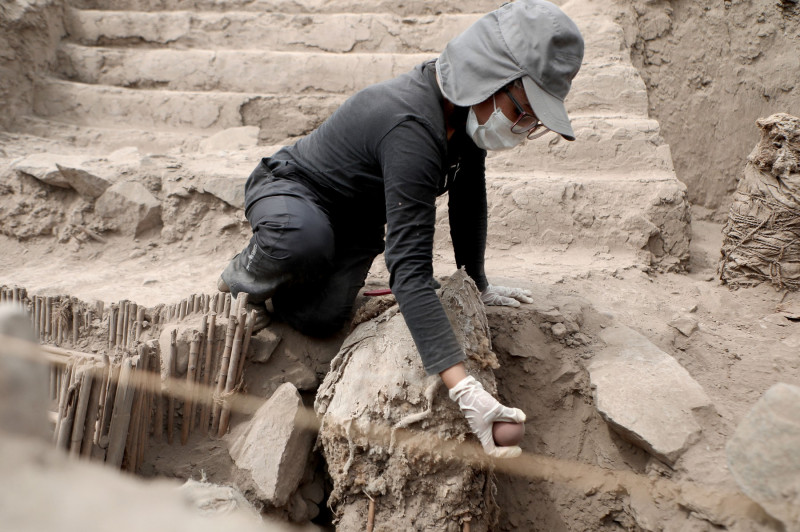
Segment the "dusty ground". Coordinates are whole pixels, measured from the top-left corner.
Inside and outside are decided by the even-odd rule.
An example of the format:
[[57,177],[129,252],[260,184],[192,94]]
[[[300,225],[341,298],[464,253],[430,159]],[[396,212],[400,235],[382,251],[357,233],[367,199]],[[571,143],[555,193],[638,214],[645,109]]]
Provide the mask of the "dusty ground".
[[[778,308],[800,314],[800,297],[765,285],[733,291],[718,283],[716,270],[722,239],[720,221],[744,158],[757,140],[753,118],[779,110],[799,113],[792,72],[797,70],[796,6],[790,2],[723,2],[697,14],[698,7],[685,2],[621,3],[620,17],[647,85],[651,115],[659,119],[672,149],[678,174],[689,186],[689,197],[706,208],[694,208],[689,269],[681,273],[660,273],[644,265],[639,249],[559,244],[514,247],[513,240],[530,238],[525,225],[511,226],[520,234],[502,234],[506,225],[494,225],[494,230],[511,244],[493,247],[487,252],[487,271],[491,281],[531,288],[540,300],[557,305],[572,304],[581,308],[586,345],[568,346],[543,333],[530,309],[490,309],[488,313],[502,367],[496,373],[502,399],[527,411],[529,418],[523,449],[528,453],[545,455],[575,473],[576,482],[507,473],[497,475],[501,530],[780,530],[779,526],[757,513],[748,517],[719,508],[713,494],[739,493],[725,463],[724,445],[746,413],[773,383],[800,384],[800,323],[778,314]],[[161,202],[163,226],[134,238],[110,231],[94,213],[91,204],[72,191],[48,186],[8,170],[14,160],[30,153],[91,154],[112,152],[76,135],[50,139],[0,131],[0,284],[24,286],[36,294],[67,294],[88,301],[130,299],[147,306],[175,302],[193,293],[213,293],[220,270],[248,239],[249,229],[240,210],[201,190],[205,153],[173,153],[143,157],[132,174]],[[592,356],[597,333],[611,320],[633,327],[674,358],[700,383],[713,402],[716,415],[703,418],[703,436],[671,469],[612,433],[592,405],[592,394],[582,362]],[[55,60],[52,50],[62,31],[52,10],[37,19],[11,26],[15,50],[27,50],[27,57],[0,56],[0,97],[23,116],[32,99],[33,78],[20,64],[46,70]],[[186,448],[160,444],[149,448],[143,475],[233,481],[232,463],[222,442],[194,436]],[[609,488],[603,481],[614,474],[596,471],[595,467],[703,487],[704,495],[687,503],[660,492],[644,503],[623,488]],[[244,178],[268,148],[260,146],[226,153],[224,173]],[[249,371],[248,392],[266,398],[277,383],[267,366]],[[321,378],[336,346],[298,346],[298,352],[323,354],[302,359]],[[438,276],[450,275],[454,267],[446,236],[438,236],[434,265]],[[668,324],[676,315],[691,315],[700,325],[687,337]],[[379,256],[368,279],[368,286],[387,286],[388,274]],[[512,356],[508,346],[517,342],[533,356]],[[714,56],[732,52],[736,53],[737,69]],[[695,29],[704,20],[712,22],[708,35]],[[312,405],[314,390],[305,390],[303,400]],[[89,238],[83,228],[102,234],[102,239]],[[726,40],[729,30],[748,37]],[[716,43],[705,53],[704,37]],[[315,463],[317,476],[325,468]]]

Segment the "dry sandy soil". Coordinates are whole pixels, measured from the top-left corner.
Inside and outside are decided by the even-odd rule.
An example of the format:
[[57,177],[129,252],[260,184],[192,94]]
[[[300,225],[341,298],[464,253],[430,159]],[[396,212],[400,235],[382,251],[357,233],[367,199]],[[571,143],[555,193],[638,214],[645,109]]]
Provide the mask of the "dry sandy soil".
[[[649,1],[616,3],[614,11],[647,87],[651,117],[657,119],[672,150],[676,175],[688,185],[688,199],[699,205],[692,210],[690,259],[677,267],[661,269],[641,260],[641,249],[552,245],[489,248],[486,268],[492,282],[530,288],[542,304],[579,309],[585,342],[569,344],[543,332],[532,309],[486,309],[501,367],[496,372],[499,397],[528,413],[527,433],[522,444],[524,452],[553,459],[562,474],[498,472],[499,530],[787,530],[742,495],[726,464],[725,444],[754,403],[776,382],[800,385],[800,321],[787,319],[779,311],[800,312],[800,296],[765,285],[731,291],[717,276],[722,224],[732,192],[747,155],[759,138],[753,119],[778,111],[798,114],[798,13],[794,2],[731,2],[707,3]],[[0,285],[25,286],[30,293],[74,296],[86,302],[129,299],[146,306],[174,303],[193,293],[214,293],[219,272],[250,236],[241,211],[202,189],[202,171],[209,167],[244,178],[268,148],[262,144],[218,154],[179,151],[149,156],[143,149],[129,175],[160,200],[162,224],[134,236],[124,222],[113,227],[94,212],[92,203],[71,190],[48,185],[10,169],[17,159],[36,152],[107,157],[112,149],[72,142],[72,138],[29,135],[12,126],[13,119],[4,117],[5,132],[0,131]],[[680,363],[709,395],[716,413],[702,417],[703,436],[670,468],[612,432],[595,408],[584,362],[592,357],[600,331],[614,321],[635,329]],[[7,23],[17,34],[0,35],[0,43],[19,53],[0,54],[0,100],[23,116],[31,105],[32,71],[51,68],[61,31],[56,16],[49,12],[29,24]],[[230,459],[220,441],[195,438],[187,448],[151,447],[143,472],[147,476],[198,478],[200,469],[214,482],[232,482]],[[665,479],[686,487],[682,496],[652,489],[642,501],[616,473],[650,481]],[[455,269],[446,237],[439,234],[435,254],[436,276],[445,277]],[[253,370],[248,385],[249,392],[264,398],[274,389],[269,375]],[[388,286],[388,274],[379,256],[368,278],[367,287]],[[679,314],[697,321],[697,329],[687,336],[668,323]],[[524,345],[529,355],[512,355],[514,344]],[[727,68],[726,54],[736,55],[737,68]],[[323,512],[317,521],[324,526],[331,517]],[[330,344],[316,350],[332,357]],[[742,502],[738,509],[725,506],[729,500]],[[314,392],[305,392],[304,399],[311,406]],[[13,9],[4,14],[14,22]]]

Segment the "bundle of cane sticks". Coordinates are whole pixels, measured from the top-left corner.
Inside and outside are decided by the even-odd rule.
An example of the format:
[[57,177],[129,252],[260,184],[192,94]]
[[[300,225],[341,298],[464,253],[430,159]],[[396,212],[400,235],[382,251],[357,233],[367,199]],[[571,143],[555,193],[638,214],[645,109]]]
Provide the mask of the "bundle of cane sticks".
[[157,379],[144,377],[148,375],[157,376],[160,370],[160,361],[156,344],[138,344],[136,350],[117,349],[113,361],[106,355],[96,355],[45,347],[46,352],[61,354],[68,358],[62,370],[55,373],[58,382],[51,382],[51,398],[57,400],[58,406],[53,438],[56,445],[74,455],[100,460],[135,473],[143,461],[150,434],[159,435],[161,425],[158,413],[161,400],[161,392]]
[[[230,397],[242,388],[244,367],[256,316],[255,311],[247,312],[247,294],[242,293],[234,302],[229,294],[220,293],[213,296],[195,295],[177,304],[151,310],[126,300],[110,305],[104,315],[101,309],[94,307],[108,323],[107,354],[87,353],[46,344],[41,347],[51,355],[58,355],[59,362],[51,365],[50,396],[57,406],[53,439],[57,446],[76,456],[91,457],[134,472],[140,467],[150,438],[161,439],[165,428],[170,445],[179,431],[181,442],[184,446],[194,430],[214,436],[222,436],[227,432],[231,416]],[[17,303],[31,314],[32,324],[40,340],[56,343],[66,328],[58,325],[58,313],[70,316],[70,323],[83,323],[84,327],[73,327],[73,344],[81,336],[76,330],[88,330],[93,310],[76,299],[35,296],[27,300],[24,289],[0,289],[2,299]],[[171,330],[166,382],[182,382],[184,392],[174,393],[161,387],[162,355],[157,341],[142,342],[145,319],[153,320],[154,332],[169,326],[169,322],[203,311],[200,329],[190,331],[188,369],[181,381],[176,381],[176,364],[178,349],[178,328]],[[224,336],[216,332],[220,326],[225,330]],[[74,313],[62,312],[63,307]]]
[[[181,443],[185,446],[191,434],[198,427],[201,432],[206,431],[211,435],[222,437],[228,430],[231,409],[226,399],[242,388],[244,365],[255,322],[255,311],[247,312],[247,293],[240,293],[236,301],[232,302],[229,294],[223,294],[209,305],[209,313],[203,315],[200,330],[191,331],[188,365],[185,378],[190,397],[183,402],[181,421]],[[177,411],[180,406],[176,398],[168,398],[167,420],[167,437],[171,444],[176,432]],[[174,329],[171,334],[168,376],[177,378],[175,363],[178,357],[178,330]],[[217,339],[218,326],[216,309],[220,309],[222,318],[227,318],[224,337]],[[213,394],[208,391],[213,388]]]

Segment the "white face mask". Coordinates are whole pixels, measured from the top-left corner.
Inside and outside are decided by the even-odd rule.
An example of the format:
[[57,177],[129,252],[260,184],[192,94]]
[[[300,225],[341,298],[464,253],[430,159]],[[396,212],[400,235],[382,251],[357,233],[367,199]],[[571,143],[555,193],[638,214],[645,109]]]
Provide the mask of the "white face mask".
[[494,112],[483,125],[479,124],[477,117],[472,107],[470,107],[466,125],[467,134],[471,137],[477,146],[486,150],[505,150],[510,149],[518,145],[526,139],[527,133],[514,134],[511,130],[513,124],[503,113],[501,109],[497,108],[493,97]]

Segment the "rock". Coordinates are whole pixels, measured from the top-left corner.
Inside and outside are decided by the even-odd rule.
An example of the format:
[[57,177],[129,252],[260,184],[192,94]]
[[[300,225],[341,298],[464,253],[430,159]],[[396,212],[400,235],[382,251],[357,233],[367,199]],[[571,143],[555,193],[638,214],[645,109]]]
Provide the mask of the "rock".
[[56,165],[65,179],[74,190],[84,197],[90,199],[95,199],[99,197],[113,184],[114,180],[111,174],[107,170],[103,172],[80,165],[58,162]]
[[295,492],[292,496],[289,503],[288,508],[289,519],[294,522],[300,522],[308,520],[309,510],[305,500],[299,492]]
[[234,428],[230,435],[226,437],[229,443],[229,452],[237,467],[250,473],[256,496],[261,500],[274,506],[285,506],[297,489],[305,468],[313,440],[313,431],[303,428],[301,421],[304,411],[302,400],[296,388],[289,382],[279,387],[269,400],[260,407],[249,423],[243,423]]
[[258,137],[260,128],[256,126],[244,126],[240,127],[229,128],[219,132],[199,142],[199,147],[201,151],[225,151],[238,150],[242,148],[255,147],[258,143]]
[[685,336],[689,336],[698,329],[698,321],[692,317],[688,316],[675,316],[672,320],[668,322],[668,325],[676,329]]
[[268,328],[264,328],[251,338],[248,356],[249,360],[256,363],[267,363],[281,340],[281,337]]
[[537,312],[538,316],[548,322],[553,323],[559,323],[564,321],[564,317],[562,313],[557,309],[550,309]]
[[784,383],[779,383],[772,386],[755,404],[739,425],[726,446],[728,467],[744,493],[757,502],[771,515],[784,523],[786,530],[795,530],[800,524],[800,407],[800,387]]
[[292,383],[297,389],[303,391],[316,390],[318,386],[319,382],[314,371],[301,362],[295,359],[291,365],[286,369],[282,376],[286,382]]
[[302,486],[300,490],[301,493],[304,498],[311,501],[315,504],[320,504],[324,498],[324,486],[321,478],[316,478],[311,482]]
[[793,324],[785,313],[775,313],[765,316],[762,321],[775,325],[784,327]]
[[61,172],[56,164],[59,163],[66,165],[79,165],[85,161],[85,157],[45,153],[37,153],[25,157],[12,164],[12,169],[19,173],[25,174],[35,178],[49,185],[64,188],[70,188],[70,183]]
[[203,192],[211,194],[218,198],[229,205],[238,209],[244,209],[244,191],[246,178],[242,177],[209,177],[201,184],[200,188]]
[[283,352],[281,356],[277,356],[270,361],[262,370],[267,374],[262,378],[264,390],[268,393],[286,383],[290,383],[295,386],[298,390],[305,391],[316,390],[319,384],[319,381],[315,372],[291,353]]
[[137,236],[148,230],[157,228],[162,225],[161,214],[161,204],[144,186],[136,182],[119,182],[108,188],[97,200],[95,204],[95,212],[110,222],[122,233]]
[[595,405],[601,415],[621,437],[647,451],[671,466],[700,437],[701,429],[692,413],[699,409],[712,408],[712,403],[702,388],[677,361],[659,349],[642,335],[624,326],[614,326],[601,331],[601,337],[607,347],[592,359],[588,369],[594,393]]
[[551,326],[551,330],[554,336],[559,339],[564,338],[567,334],[567,327],[562,323],[555,323]]

